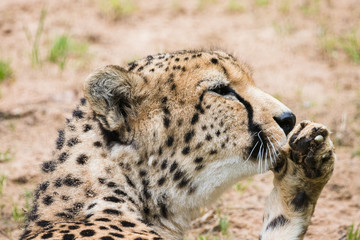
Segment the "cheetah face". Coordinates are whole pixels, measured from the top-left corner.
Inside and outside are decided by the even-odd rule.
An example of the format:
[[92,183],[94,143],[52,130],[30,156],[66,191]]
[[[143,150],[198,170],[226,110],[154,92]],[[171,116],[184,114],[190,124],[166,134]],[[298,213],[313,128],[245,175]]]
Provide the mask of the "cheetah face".
[[151,173],[151,180],[161,188],[170,189],[175,192],[184,191],[189,195],[194,194],[199,197],[205,195],[204,201],[211,200],[224,190],[223,186],[229,186],[242,178],[266,171],[275,164],[278,150],[286,141],[286,136],[295,125],[295,117],[288,108],[277,100],[256,87],[247,67],[239,62],[230,55],[222,52],[179,52],[168,54],[161,54],[131,63],[127,69],[114,66],[108,66],[91,75],[85,84],[85,94],[91,106],[104,129],[114,136],[109,141],[109,149],[114,143],[130,145],[139,153],[138,165],[145,164]]

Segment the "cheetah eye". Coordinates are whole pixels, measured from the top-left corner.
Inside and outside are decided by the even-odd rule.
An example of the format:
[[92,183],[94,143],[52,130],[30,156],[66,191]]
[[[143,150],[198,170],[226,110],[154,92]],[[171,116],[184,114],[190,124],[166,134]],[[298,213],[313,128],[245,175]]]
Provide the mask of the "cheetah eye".
[[230,95],[235,96],[235,92],[230,86],[226,85],[220,85],[214,88],[208,90],[216,93],[222,96],[225,96]]

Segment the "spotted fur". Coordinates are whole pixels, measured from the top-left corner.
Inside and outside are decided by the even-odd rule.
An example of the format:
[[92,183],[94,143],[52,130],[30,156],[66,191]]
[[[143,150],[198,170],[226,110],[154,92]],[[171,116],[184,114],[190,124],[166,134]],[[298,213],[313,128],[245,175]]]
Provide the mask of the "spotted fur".
[[[84,96],[56,140],[56,150],[52,158],[42,164],[43,180],[37,188],[32,212],[28,216],[28,222],[21,239],[100,239],[104,240],[121,239],[141,240],[180,239],[189,227],[191,220],[198,216],[200,208],[212,202],[224,191],[240,179],[271,169],[277,169],[282,173],[287,165],[278,155],[286,141],[286,135],[295,125],[295,116],[283,104],[255,87],[249,68],[230,55],[220,51],[182,51],[151,56],[131,63],[125,68],[117,66],[107,66],[96,71],[87,78],[84,87]],[[262,238],[266,237],[266,232],[289,225],[292,219],[286,212],[280,212],[266,225]],[[300,190],[292,201],[296,212],[303,212],[312,200],[307,198],[307,193]]]

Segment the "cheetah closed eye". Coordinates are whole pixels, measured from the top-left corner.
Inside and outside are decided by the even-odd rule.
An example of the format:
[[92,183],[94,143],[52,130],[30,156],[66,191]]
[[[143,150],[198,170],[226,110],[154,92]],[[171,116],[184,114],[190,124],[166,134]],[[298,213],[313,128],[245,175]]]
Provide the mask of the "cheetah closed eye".
[[43,180],[37,188],[32,212],[27,217],[28,221],[21,239],[100,239],[104,240],[121,239],[138,240],[181,239],[193,219],[199,216],[200,208],[214,201],[221,193],[241,179],[269,170],[274,172],[274,189],[268,198],[261,239],[301,239],[305,233],[321,190],[331,175],[335,155],[326,128],[318,124],[303,122],[292,131],[295,125],[295,117],[290,110],[276,99],[256,88],[247,66],[237,61],[232,55],[219,51],[181,51],[172,53],[154,55],[131,63],[125,68],[117,66],[107,66],[96,71],[87,78],[84,87],[84,98],[73,112],[72,118],[67,120],[65,128],[59,131],[55,152],[51,160],[42,164]]

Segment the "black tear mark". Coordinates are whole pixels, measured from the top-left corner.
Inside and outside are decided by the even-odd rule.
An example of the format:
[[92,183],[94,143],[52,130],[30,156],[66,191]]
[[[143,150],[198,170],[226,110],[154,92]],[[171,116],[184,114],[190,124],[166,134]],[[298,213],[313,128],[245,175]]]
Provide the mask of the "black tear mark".
[[309,200],[309,199],[306,193],[304,192],[298,192],[294,199],[291,202],[295,209],[295,211],[302,211],[308,206]]
[[289,222],[290,221],[283,216],[284,215],[280,215],[274,219],[270,222],[266,228],[266,231],[270,229],[270,230],[276,228],[276,227],[280,227],[283,226]]

